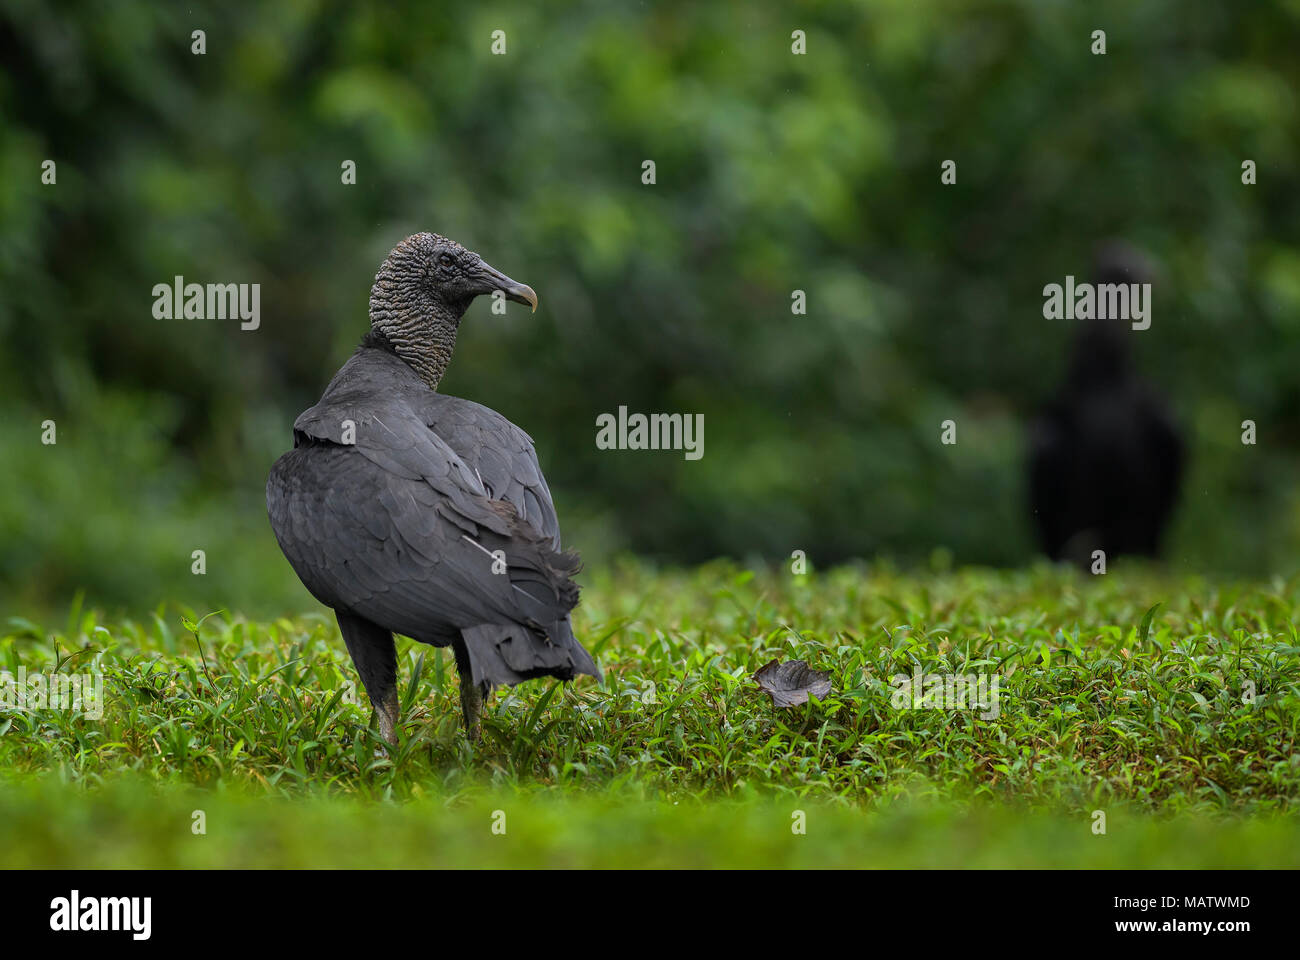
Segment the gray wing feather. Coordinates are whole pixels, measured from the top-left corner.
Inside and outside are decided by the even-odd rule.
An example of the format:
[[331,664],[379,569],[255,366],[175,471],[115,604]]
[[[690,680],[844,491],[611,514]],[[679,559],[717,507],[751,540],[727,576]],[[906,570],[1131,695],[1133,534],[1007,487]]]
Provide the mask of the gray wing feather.
[[[324,604],[353,612],[386,628],[434,644],[481,627],[496,631],[494,644],[480,643],[475,672],[494,682],[511,682],[536,673],[593,672],[594,664],[573,636],[567,615],[577,602],[577,557],[559,551],[558,522],[529,437],[502,417],[479,405],[430,393],[401,361],[373,350],[357,354],[336,376],[321,401],[295,421],[296,447],[274,464],[267,486],[268,512],[280,546],[306,586]],[[506,572],[494,573],[498,551],[506,557]],[[523,652],[527,636],[538,649],[530,655]]]
[[425,421],[462,459],[478,476],[492,499],[504,500],[514,506],[522,519],[552,541],[557,550],[561,545],[559,524],[550,492],[540,468],[532,439],[528,434],[495,411],[474,402],[431,392],[423,401],[420,410]]
[[[576,569],[576,559],[554,551],[534,530],[514,523],[488,499],[467,495],[458,504],[424,478],[410,478],[385,470],[359,448],[331,445],[305,445],[277,460],[268,485],[268,511],[282,549],[313,595],[331,607],[341,607],[405,635],[434,643],[475,624],[510,621],[547,632],[576,605],[577,589],[568,578]],[[506,573],[494,573],[495,550],[506,558]]]

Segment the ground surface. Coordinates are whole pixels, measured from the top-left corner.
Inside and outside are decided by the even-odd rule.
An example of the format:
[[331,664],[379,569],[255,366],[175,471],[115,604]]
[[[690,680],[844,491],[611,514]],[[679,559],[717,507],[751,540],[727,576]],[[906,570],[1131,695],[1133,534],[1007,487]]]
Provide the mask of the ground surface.
[[[1293,622],[1300,607],[1300,580],[1245,584],[1183,579],[1119,565],[1100,578],[1063,571],[893,573],[886,567],[847,568],[799,577],[715,565],[687,571],[626,565],[588,574],[575,626],[606,671],[605,681],[562,686],[538,680],[492,698],[481,747],[469,747],[459,730],[457,684],[450,656],[408,641],[400,644],[404,737],[394,757],[384,755],[366,724],[370,714],[332,620],[320,612],[267,624],[218,613],[190,632],[170,605],[146,622],[113,620],[74,608],[63,625],[11,619],[0,642],[0,670],[103,675],[103,716],[93,720],[76,711],[0,709],[0,866],[348,866],[497,865],[1157,866],[1300,865],[1300,644]],[[900,709],[894,676],[996,675],[999,711]],[[750,676],[773,658],[803,660],[832,674],[835,691],[821,702],[777,711]]]

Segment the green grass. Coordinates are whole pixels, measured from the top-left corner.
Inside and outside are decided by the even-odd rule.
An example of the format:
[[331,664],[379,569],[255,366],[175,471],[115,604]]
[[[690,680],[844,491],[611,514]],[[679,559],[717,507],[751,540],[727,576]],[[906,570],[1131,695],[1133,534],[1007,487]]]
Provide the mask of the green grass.
[[[103,674],[103,717],[95,721],[72,711],[0,711],[0,865],[77,866],[431,865],[1300,866],[1300,645],[1293,621],[1300,604],[1300,580],[1229,584],[1116,565],[1102,578],[1051,569],[898,574],[883,565],[798,576],[713,565],[687,571],[628,564],[590,574],[574,625],[607,671],[604,684],[533,682],[494,696],[477,749],[460,735],[455,667],[444,652],[405,641],[400,647],[404,723],[401,746],[390,758],[368,728],[369,706],[349,702],[354,675],[333,622],[322,612],[265,624],[219,613],[189,632],[181,623],[192,612],[161,608],[145,623],[73,609],[60,628],[12,619],[0,644],[0,669]],[[891,676],[922,673],[997,675],[1000,713],[897,709]],[[826,700],[778,712],[754,685],[750,675],[771,658],[798,658],[833,674],[835,690]],[[205,811],[207,834],[191,833],[193,810]],[[796,810],[806,814],[806,834],[791,832]],[[491,831],[496,809],[505,814],[505,835]],[[1095,811],[1106,813],[1106,834],[1094,834]]]

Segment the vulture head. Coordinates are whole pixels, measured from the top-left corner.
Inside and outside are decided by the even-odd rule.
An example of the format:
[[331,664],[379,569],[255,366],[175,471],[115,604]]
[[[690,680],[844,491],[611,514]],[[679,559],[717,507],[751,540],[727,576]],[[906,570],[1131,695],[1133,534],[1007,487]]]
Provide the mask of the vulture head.
[[454,347],[457,328],[466,310],[476,297],[500,291],[506,299],[529,305],[535,311],[539,299],[530,286],[516,282],[455,241],[427,232],[408,236],[393,249],[380,266],[370,293],[369,311],[372,333],[382,338],[434,389],[445,371]]
[[[1080,320],[1070,363],[1069,380],[1076,390],[1127,381],[1134,373],[1129,343],[1128,321],[1115,318]],[[1096,249],[1093,259],[1091,280],[1095,285],[1151,283],[1156,272],[1152,262],[1141,250],[1122,241],[1111,241]]]

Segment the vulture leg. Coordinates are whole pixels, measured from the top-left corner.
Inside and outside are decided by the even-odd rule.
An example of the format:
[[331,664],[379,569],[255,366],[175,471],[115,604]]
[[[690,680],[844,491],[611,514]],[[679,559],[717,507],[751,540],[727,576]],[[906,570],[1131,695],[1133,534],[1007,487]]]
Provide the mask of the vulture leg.
[[337,610],[336,617],[349,652],[373,706],[381,735],[390,746],[397,746],[396,728],[400,718],[396,677],[397,667],[395,646],[392,633],[363,618]]
[[481,714],[487,684],[474,684],[468,649],[463,639],[454,640],[453,646],[460,682],[460,696],[467,737],[474,744],[481,742]]

